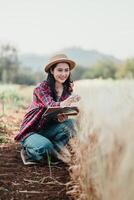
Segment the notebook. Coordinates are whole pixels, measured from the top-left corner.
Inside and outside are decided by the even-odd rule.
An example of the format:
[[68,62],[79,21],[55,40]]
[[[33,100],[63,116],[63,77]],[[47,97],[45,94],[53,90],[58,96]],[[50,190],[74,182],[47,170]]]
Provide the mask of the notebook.
[[74,106],[69,106],[65,107],[48,107],[47,109],[42,116],[42,118],[43,118],[47,117],[48,119],[51,118],[55,117],[59,114],[66,114],[67,116],[71,116],[78,115],[79,111],[78,107]]

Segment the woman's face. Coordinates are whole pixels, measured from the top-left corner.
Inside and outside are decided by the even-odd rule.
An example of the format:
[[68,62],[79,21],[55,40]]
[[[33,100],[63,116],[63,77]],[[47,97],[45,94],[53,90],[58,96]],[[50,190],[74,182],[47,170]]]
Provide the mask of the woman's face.
[[52,70],[51,71],[52,75],[53,74],[55,81],[61,83],[62,84],[66,81],[70,74],[70,69],[68,64],[66,63],[58,63],[54,69]]

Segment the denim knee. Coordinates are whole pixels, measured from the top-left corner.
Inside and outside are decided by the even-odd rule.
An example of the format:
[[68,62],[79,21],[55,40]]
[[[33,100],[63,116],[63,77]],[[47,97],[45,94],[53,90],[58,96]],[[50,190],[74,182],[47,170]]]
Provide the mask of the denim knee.
[[50,140],[40,135],[35,133],[36,134],[33,134],[28,137],[22,142],[21,143],[24,148],[25,148],[27,155],[31,158],[35,160],[42,160],[45,156],[46,158],[48,152],[48,154],[52,154],[53,153],[53,149],[54,149],[53,145]]
[[28,148],[27,146],[26,150],[28,154],[29,155],[35,160],[41,160],[45,157],[47,157],[47,156],[52,154],[53,150],[53,145],[50,141],[46,141],[48,142],[46,143],[42,146],[32,148]]

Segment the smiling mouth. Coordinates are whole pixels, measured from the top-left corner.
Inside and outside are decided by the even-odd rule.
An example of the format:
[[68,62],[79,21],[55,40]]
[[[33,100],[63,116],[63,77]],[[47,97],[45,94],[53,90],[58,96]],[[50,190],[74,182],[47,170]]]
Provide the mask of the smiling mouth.
[[66,80],[66,78],[60,78],[60,80]]

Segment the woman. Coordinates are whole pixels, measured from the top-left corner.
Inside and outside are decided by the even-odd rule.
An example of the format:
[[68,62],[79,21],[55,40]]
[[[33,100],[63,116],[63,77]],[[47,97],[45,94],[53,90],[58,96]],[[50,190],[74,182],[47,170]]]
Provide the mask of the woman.
[[27,112],[21,125],[19,134],[15,138],[15,140],[20,142],[22,146],[21,155],[24,164],[34,164],[46,158],[50,155],[58,157],[59,154],[64,146],[68,143],[69,139],[75,132],[74,122],[72,119],[68,119],[67,115],[63,114],[59,114],[55,119],[49,120],[46,118],[42,120],[42,116],[45,111],[48,107],[57,107],[70,106],[74,102],[80,101],[80,97],[78,95],[74,96],[71,96],[73,90],[72,87],[73,83],[70,78],[71,74],[71,70],[75,67],[75,62],[67,58],[67,56],[63,54],[59,54],[51,58],[49,63],[45,67],[45,72],[48,73],[47,80],[41,83],[34,89],[33,96],[33,100]]

